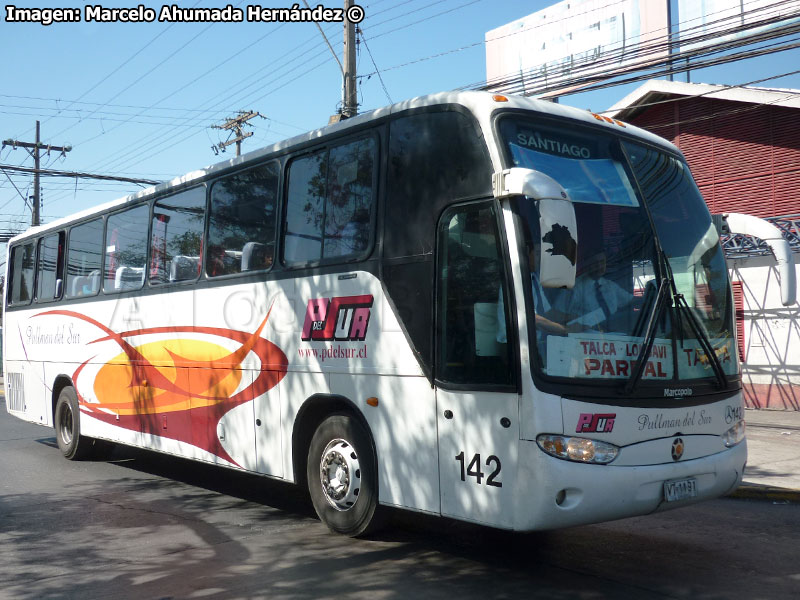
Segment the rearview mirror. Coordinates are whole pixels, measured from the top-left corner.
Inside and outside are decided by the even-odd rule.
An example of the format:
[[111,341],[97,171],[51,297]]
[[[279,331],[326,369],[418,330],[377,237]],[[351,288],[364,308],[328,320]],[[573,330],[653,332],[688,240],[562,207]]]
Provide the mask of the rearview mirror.
[[577,250],[578,244],[576,219],[574,207],[566,191],[556,180],[542,172],[523,168],[512,168],[493,174],[493,184],[494,196],[499,199],[521,195],[536,201],[540,217],[541,240],[539,261],[540,271],[539,277],[541,285],[546,288],[573,288],[575,283]]

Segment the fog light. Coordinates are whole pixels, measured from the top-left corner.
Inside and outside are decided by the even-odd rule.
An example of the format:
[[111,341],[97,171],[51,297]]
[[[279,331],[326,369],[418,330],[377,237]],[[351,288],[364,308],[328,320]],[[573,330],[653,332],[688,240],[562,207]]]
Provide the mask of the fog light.
[[619,452],[619,448],[606,442],[591,439],[550,434],[542,434],[537,437],[537,443],[541,449],[552,456],[565,460],[595,464],[608,464],[616,458]]
[[723,434],[723,440],[726,447],[732,447],[738,444],[745,439],[745,421],[740,419],[736,424]]

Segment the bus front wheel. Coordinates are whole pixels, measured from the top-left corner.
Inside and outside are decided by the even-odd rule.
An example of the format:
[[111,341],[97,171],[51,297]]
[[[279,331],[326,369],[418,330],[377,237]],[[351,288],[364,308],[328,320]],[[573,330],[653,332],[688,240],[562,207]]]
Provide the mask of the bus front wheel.
[[375,528],[378,493],[376,460],[370,436],[362,424],[349,415],[334,415],[327,418],[320,424],[311,440],[307,464],[307,481],[312,502],[319,517],[333,532],[354,537],[367,533]]
[[57,443],[63,455],[70,460],[80,460],[87,457],[92,449],[93,440],[80,434],[80,416],[77,395],[73,387],[65,386],[60,393],[56,405],[54,418]]

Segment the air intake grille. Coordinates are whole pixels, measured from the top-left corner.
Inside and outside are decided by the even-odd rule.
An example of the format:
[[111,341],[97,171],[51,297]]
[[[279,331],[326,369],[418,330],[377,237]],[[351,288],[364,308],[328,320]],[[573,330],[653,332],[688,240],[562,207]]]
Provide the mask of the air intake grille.
[[24,392],[24,378],[22,373],[6,373],[8,398],[7,396],[8,410],[13,411],[24,412],[25,407]]

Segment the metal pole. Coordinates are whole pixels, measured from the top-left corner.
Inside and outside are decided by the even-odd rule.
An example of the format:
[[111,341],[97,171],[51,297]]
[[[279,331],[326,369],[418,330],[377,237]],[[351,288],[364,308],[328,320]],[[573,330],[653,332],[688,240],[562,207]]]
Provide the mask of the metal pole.
[[36,120],[36,124],[34,154],[35,167],[34,176],[34,195],[32,211],[32,226],[38,226],[40,223],[40,161],[39,147],[40,143],[40,121]]
[[[17,140],[10,139],[2,141],[2,147],[9,146],[13,146],[13,148],[22,148],[30,152],[34,159],[34,167],[32,171],[34,175],[34,188],[31,205],[32,215],[31,223],[33,227],[40,224],[41,218],[40,163],[40,149],[42,145],[40,138],[40,123],[37,119],[35,131],[35,142],[24,142]],[[53,150],[61,153],[65,156],[67,152],[72,150],[72,146],[53,146],[48,144],[47,147],[48,154]],[[31,198],[22,196],[27,206]],[[27,169],[15,167],[14,170],[23,171]]]
[[[342,114],[346,117],[351,117],[357,114],[356,66],[355,28],[355,24],[345,18],[344,25],[344,93]],[[354,4],[354,0],[344,0],[344,5],[345,13]]]

